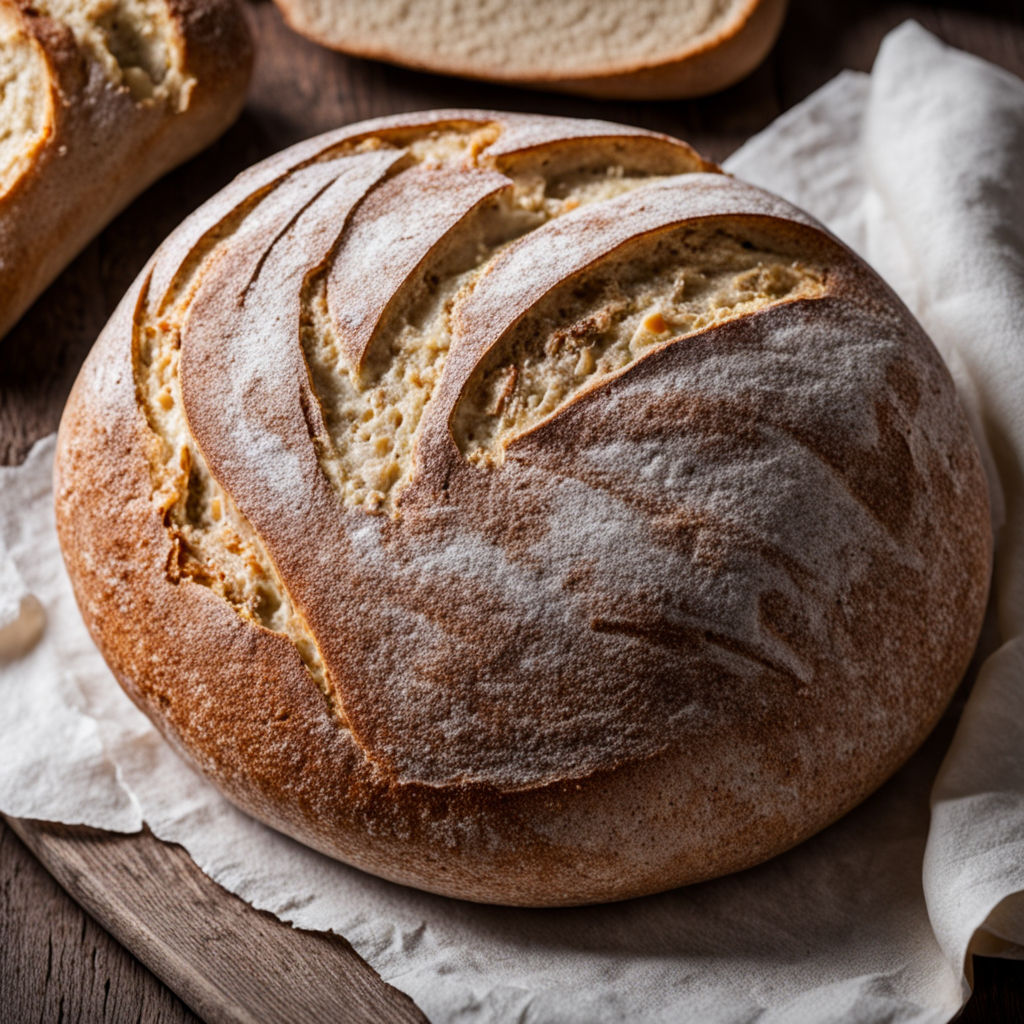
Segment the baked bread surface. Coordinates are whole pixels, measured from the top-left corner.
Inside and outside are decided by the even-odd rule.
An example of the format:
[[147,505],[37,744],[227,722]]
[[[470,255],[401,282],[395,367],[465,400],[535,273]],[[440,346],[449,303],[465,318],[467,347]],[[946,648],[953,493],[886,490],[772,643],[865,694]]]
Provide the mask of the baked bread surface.
[[0,0],[0,210],[0,336],[4,335],[43,290],[94,235],[154,180],[205,147],[226,129],[240,111],[251,68],[253,46],[238,0]]
[[291,27],[325,46],[363,57],[370,57],[429,71],[600,97],[627,99],[663,99],[702,95],[726,88],[752,71],[766,56],[779,33],[788,0],[560,0],[419,0],[413,5],[400,0],[354,3],[343,0],[275,0]]
[[119,681],[182,754],[246,811],[326,853],[389,879],[468,899],[524,905],[572,904],[630,897],[748,867],[805,839],[863,799],[909,756],[937,720],[967,665],[980,624],[991,562],[987,494],[976,450],[942,361],[907,310],[867,266],[803,212],[720,172],[679,141],[614,124],[473,111],[439,111],[363,123],[299,144],[244,173],[170,235],[128,293],[89,357],[64,413],[58,444],[56,498],[61,545],[84,618]]

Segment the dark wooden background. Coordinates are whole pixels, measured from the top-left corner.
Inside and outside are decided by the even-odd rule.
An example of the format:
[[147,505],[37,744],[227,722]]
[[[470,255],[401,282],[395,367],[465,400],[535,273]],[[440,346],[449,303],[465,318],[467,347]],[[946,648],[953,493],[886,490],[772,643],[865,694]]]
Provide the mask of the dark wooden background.
[[[946,41],[1024,76],[1024,0],[950,0],[935,4],[881,2],[877,0],[794,0],[780,40],[766,63],[747,80],[714,97],[691,101],[650,103],[592,101],[442,78],[331,54],[290,33],[269,1],[248,5],[259,49],[252,90],[243,116],[219,143],[151,188],[88,247],[0,345],[0,463],[19,463],[34,440],[56,429],[63,403],[86,352],[120,297],[159,241],[191,210],[249,164],[293,142],[344,123],[386,113],[442,106],[475,106],[602,117],[659,129],[685,138],[712,159],[723,159],[749,137],[844,68],[869,70],[884,33],[907,18],[915,18]],[[28,1022],[191,1022],[197,1019],[187,1006],[72,901],[6,825],[0,822],[0,1024]],[[962,1020],[969,1021],[1024,1021],[1024,963],[976,959],[976,992]],[[353,1002],[350,1019],[363,1019]],[[74,891],[74,879],[62,879]]]

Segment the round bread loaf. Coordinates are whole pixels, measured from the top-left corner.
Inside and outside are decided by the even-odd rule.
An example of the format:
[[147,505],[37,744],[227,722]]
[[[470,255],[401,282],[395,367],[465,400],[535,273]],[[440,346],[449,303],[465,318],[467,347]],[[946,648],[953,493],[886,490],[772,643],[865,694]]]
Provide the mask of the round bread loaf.
[[944,365],[913,317],[870,269],[804,212],[720,172],[676,140],[609,123],[445,110],[368,122],[310,140],[253,167],[193,215],[159,249],[113,316],[82,371],[60,425],[56,497],[60,541],[85,621],[120,682],[178,750],[244,810],[321,851],[386,878],[466,899],[526,905],[576,904],[642,894],[748,867],[801,841],[862,800],[905,760],[936,722],[967,665],[982,619],[990,567],[989,505],[979,458]]

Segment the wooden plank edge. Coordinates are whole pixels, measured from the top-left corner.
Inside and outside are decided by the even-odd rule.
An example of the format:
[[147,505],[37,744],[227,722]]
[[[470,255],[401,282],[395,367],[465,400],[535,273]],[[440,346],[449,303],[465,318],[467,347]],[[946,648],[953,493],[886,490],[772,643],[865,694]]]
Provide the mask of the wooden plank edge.
[[209,1024],[263,1024],[267,1021],[330,1021],[345,1024],[424,1024],[426,1018],[409,997],[384,983],[341,936],[292,928],[270,914],[255,909],[202,874],[182,847],[157,840],[148,830],[127,836],[79,826],[67,826],[4,816],[6,822],[74,900]]

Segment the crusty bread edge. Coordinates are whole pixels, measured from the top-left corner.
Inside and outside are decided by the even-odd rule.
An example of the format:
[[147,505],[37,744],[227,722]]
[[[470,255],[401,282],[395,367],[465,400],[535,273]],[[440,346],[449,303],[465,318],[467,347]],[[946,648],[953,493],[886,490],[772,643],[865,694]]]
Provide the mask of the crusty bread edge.
[[[20,256],[0,272],[0,340],[88,242],[135,198],[163,174],[205,148],[233,122],[241,111],[252,67],[252,41],[239,0],[167,0],[178,27],[185,71],[195,79],[187,112],[168,112],[157,122],[148,108],[133,118],[130,112],[118,123],[119,135],[136,133],[134,141],[104,167],[109,155],[102,139],[94,139],[80,123],[75,103],[83,97],[80,58],[55,23],[19,12],[23,24],[40,46],[50,69],[54,122],[48,138],[38,148],[32,165],[0,200],[0,225],[4,247]],[[103,96],[113,115],[118,105],[127,105],[122,93],[115,90]]]
[[745,77],[761,63],[773,46],[781,28],[789,0],[751,0],[722,31],[712,38],[684,48],[676,56],[657,63],[626,63],[610,67],[602,73],[563,77],[555,73],[525,77],[502,73],[501,68],[446,61],[427,62],[407,57],[392,45],[350,46],[318,36],[306,23],[300,8],[302,0],[275,0],[287,24],[295,31],[319,44],[357,57],[377,60],[418,70],[534,89],[551,90],[603,99],[646,100],[678,99],[701,96],[721,90]]

